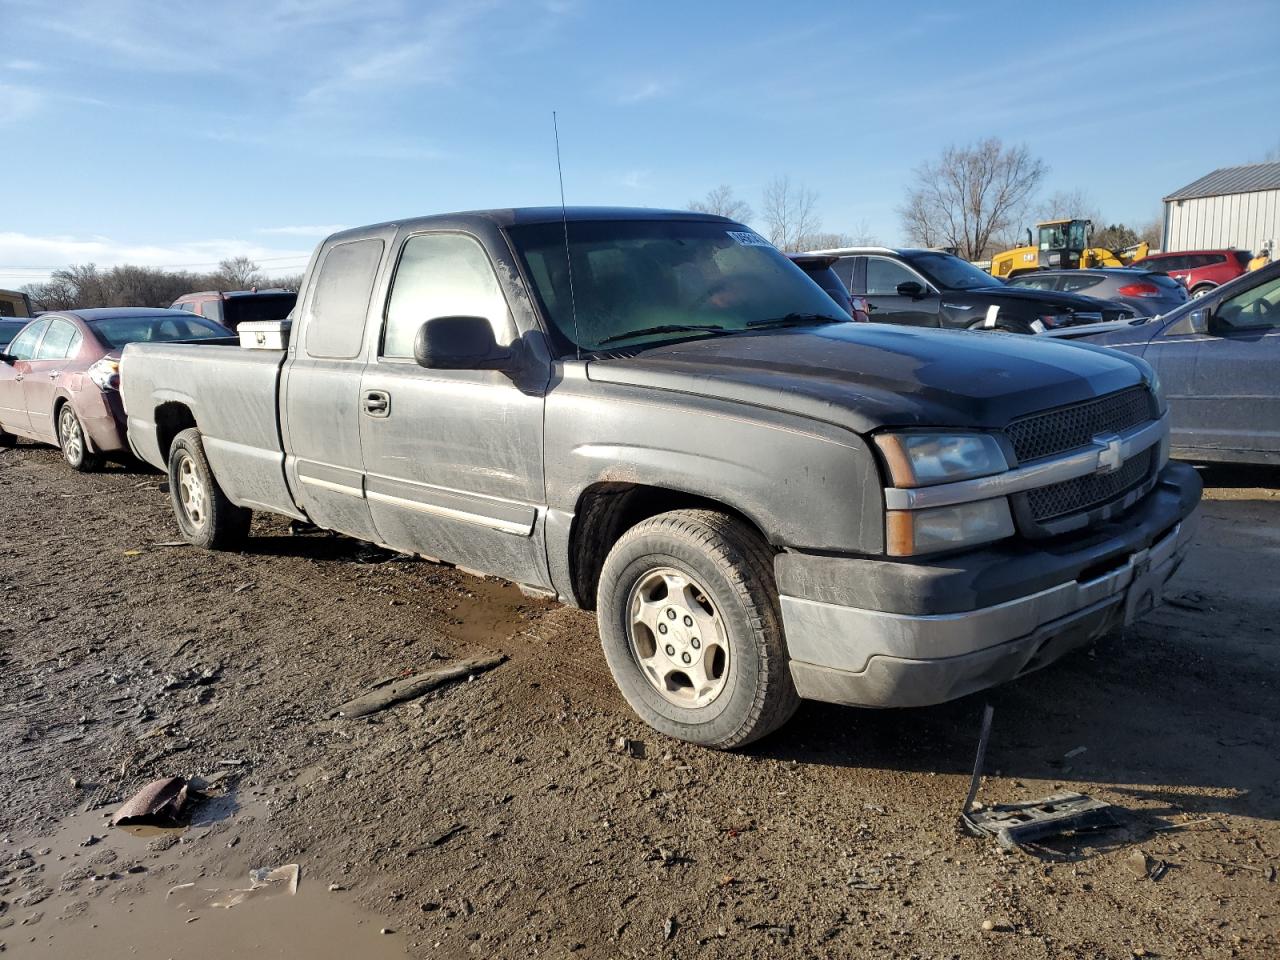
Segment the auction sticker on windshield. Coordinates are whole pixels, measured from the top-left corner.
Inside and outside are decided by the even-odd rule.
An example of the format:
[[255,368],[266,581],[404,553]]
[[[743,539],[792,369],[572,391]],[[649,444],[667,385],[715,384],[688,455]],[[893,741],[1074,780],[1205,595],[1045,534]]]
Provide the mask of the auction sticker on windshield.
[[727,235],[741,245],[772,247],[770,242],[758,234],[750,231],[727,231]]

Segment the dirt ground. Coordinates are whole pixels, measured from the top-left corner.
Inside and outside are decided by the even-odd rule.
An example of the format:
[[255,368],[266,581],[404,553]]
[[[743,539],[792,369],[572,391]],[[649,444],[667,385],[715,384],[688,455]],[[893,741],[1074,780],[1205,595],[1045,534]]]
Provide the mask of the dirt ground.
[[[716,753],[661,739],[631,715],[611,683],[590,615],[521,596],[515,588],[329,536],[289,536],[284,521],[258,517],[248,552],[215,555],[179,545],[160,475],[121,467],[87,478],[70,473],[54,451],[26,445],[0,452],[0,947],[7,957],[334,957],[670,957],[1171,958],[1280,956],[1280,887],[1265,871],[1280,864],[1280,471],[1211,469],[1198,544],[1165,605],[1137,627],[1014,684],[939,708],[874,713],[808,703],[782,732],[741,753]],[[994,804],[1076,789],[1120,806],[1125,828],[1059,847],[1060,860],[1009,853],[956,831],[985,701],[996,713],[981,800]],[[174,774],[215,780],[187,830],[126,832],[105,823],[120,797],[150,779]],[[334,717],[334,706],[376,684],[453,658],[498,652],[510,658],[495,670],[362,720]],[[291,863],[302,869],[300,891],[228,909],[186,905],[165,891],[246,887],[250,869]],[[642,742],[643,757],[614,747],[620,736]]]

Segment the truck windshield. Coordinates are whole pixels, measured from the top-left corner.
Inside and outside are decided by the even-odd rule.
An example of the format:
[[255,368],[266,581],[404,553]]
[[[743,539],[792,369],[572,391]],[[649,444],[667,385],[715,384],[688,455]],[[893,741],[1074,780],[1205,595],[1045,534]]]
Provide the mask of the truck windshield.
[[182,340],[221,338],[235,336],[231,331],[217,324],[194,315],[176,312],[170,315],[130,316],[111,317],[90,321],[89,325],[106,349],[121,349],[127,344],[137,342],[166,342]]
[[509,232],[562,349],[587,351],[746,331],[772,322],[785,323],[844,321],[851,319],[816,283],[768,242],[747,228],[725,222],[656,221],[577,221],[568,223],[568,258],[564,224],[557,222],[512,227]]

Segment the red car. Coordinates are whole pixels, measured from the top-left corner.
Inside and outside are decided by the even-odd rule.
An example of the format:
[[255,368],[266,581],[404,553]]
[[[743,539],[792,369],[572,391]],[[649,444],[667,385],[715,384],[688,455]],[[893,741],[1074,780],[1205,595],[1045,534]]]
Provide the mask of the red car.
[[126,343],[214,339],[235,337],[227,328],[189,312],[150,308],[122,307],[46,313],[24,325],[0,355],[0,445],[10,446],[17,436],[57,445],[71,468],[85,473],[99,468],[103,460],[126,451],[125,417],[119,393],[119,357]]
[[1184,283],[1192,297],[1198,297],[1246,272],[1252,254],[1248,251],[1232,249],[1184,251],[1155,254],[1135,262],[1132,266],[1162,272]]

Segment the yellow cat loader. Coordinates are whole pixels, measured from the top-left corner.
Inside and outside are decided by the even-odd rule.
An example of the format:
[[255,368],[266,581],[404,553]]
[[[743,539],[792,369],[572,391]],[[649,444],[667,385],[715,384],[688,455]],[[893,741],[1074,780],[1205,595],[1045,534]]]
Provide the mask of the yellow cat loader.
[[1005,279],[1039,269],[1071,269],[1101,267],[1124,267],[1146,256],[1150,246],[1143,242],[1115,253],[1105,248],[1089,246],[1092,221],[1081,219],[1063,219],[1037,223],[1038,244],[1034,243],[1028,229],[1028,245],[1004,251],[992,257],[990,271],[994,276]]

